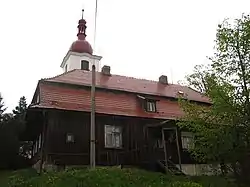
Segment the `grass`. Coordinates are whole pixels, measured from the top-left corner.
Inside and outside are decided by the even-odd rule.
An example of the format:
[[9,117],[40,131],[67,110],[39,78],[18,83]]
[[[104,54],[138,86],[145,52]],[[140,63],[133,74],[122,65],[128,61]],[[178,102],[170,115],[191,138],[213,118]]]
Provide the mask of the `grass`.
[[143,170],[131,169],[120,169],[115,167],[105,168],[99,168],[93,169],[69,169],[64,171],[58,172],[51,172],[45,173],[40,176],[32,169],[7,172],[0,173],[0,187],[99,187],[97,186],[104,187],[222,187],[224,186],[229,187],[234,185],[229,184],[226,180],[219,177],[199,177],[191,178],[176,176],[160,174],[161,173],[148,172]]

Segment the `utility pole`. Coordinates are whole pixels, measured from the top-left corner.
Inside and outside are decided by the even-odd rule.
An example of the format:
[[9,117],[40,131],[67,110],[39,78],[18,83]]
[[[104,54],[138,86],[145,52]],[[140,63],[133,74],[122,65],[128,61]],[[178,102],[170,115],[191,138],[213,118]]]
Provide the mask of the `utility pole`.
[[[91,119],[90,136],[90,168],[95,168],[96,162],[95,143],[96,145],[95,130],[95,97],[96,79],[96,71],[95,60],[93,61],[92,70],[92,75],[91,92]],[[97,16],[97,10],[98,0],[96,0],[95,3],[95,10],[94,23],[95,21],[94,30],[94,49],[95,51],[96,38],[96,34]]]
[[96,143],[95,136],[95,96],[96,78],[96,68],[94,64],[92,66],[92,76],[91,93],[91,120],[90,137],[90,166],[91,168],[95,168],[95,163],[95,144]]

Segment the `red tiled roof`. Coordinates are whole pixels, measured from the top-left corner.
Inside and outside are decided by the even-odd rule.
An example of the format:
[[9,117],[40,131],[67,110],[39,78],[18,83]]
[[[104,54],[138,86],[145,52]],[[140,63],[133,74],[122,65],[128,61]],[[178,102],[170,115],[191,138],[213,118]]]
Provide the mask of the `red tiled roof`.
[[[105,88],[110,91],[96,89],[96,112],[100,113],[118,115],[143,117],[167,119],[175,119],[182,116],[183,112],[179,106],[177,100],[171,100],[168,98],[176,98],[179,91],[184,92],[187,96],[188,99],[202,102],[209,103],[209,99],[197,92],[185,86],[171,84],[166,85],[153,81],[139,79],[117,75],[113,75],[109,76],[98,72],[96,74],[96,88]],[[86,87],[90,87],[91,83],[91,72],[82,70],[74,70],[58,76],[40,81],[38,86],[40,91],[40,101],[39,105],[34,105],[31,107],[63,109],[66,110],[85,111],[90,112],[91,108],[90,89]],[[151,113],[145,112],[137,98],[137,94],[147,94],[154,97],[158,100],[157,107],[157,113]],[[69,85],[82,85],[86,88],[82,87],[62,86],[54,83],[65,83]],[[118,90],[124,92],[112,92],[112,90]]]
[[[105,75],[97,71],[96,76],[96,87],[109,89],[113,90],[117,90],[135,93],[147,94],[149,95],[169,97],[174,98],[178,98],[178,92],[181,91],[184,93],[189,100],[197,101],[199,102],[210,103],[209,98],[194,90],[186,86],[179,85],[175,84],[162,84],[156,81],[147,80],[143,79],[138,79],[130,77],[123,76],[117,75],[110,75],[112,76]],[[74,70],[52,78],[46,79],[44,80],[51,82],[56,82],[67,83],[77,85],[91,86],[91,79],[92,75],[91,71],[79,70]]]
[[[96,112],[99,113],[117,115],[127,116],[144,117],[152,118],[171,119],[175,119],[182,116],[183,114],[178,104],[178,102],[165,99],[161,100],[157,103],[157,113],[151,113],[145,112],[137,98],[136,94],[128,93],[118,93],[103,91],[97,91],[95,101],[96,99]],[[90,89],[82,89],[71,87],[63,87],[57,84],[46,84],[46,82],[42,82],[39,84],[40,88],[40,101],[39,105],[35,105],[31,107],[69,110],[82,111],[91,112],[91,106]]]

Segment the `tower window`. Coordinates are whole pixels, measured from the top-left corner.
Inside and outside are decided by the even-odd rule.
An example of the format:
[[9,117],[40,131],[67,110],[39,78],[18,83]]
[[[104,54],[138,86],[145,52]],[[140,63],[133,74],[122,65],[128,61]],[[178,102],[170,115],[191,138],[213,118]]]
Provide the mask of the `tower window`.
[[81,70],[85,70],[89,71],[89,62],[85,60],[81,60]]
[[65,72],[67,72],[68,66],[66,64],[65,68]]

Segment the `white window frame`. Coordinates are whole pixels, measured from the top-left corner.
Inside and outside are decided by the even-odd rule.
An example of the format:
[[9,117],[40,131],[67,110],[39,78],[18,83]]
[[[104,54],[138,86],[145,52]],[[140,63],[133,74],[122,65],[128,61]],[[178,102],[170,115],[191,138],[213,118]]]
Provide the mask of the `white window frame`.
[[75,138],[73,134],[71,133],[67,133],[66,136],[66,143],[74,143],[75,142]]
[[154,101],[146,100],[146,110],[149,112],[156,112],[156,101]]
[[[105,142],[105,148],[114,148],[118,149],[122,148],[122,127],[120,126],[110,125],[106,125],[104,126]],[[108,138],[112,139],[111,140],[111,142],[108,142]]]
[[181,132],[181,138],[182,144],[182,148],[188,150],[192,149],[194,146],[194,138],[193,133],[189,132]]

